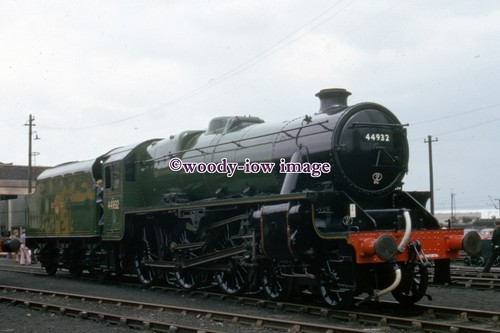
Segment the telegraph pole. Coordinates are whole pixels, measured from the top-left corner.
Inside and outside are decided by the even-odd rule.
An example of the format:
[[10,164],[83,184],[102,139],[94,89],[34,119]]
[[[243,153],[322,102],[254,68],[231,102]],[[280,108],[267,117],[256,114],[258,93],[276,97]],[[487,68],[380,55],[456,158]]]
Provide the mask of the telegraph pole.
[[451,196],[451,214],[450,221],[455,221],[454,214],[456,213],[456,209],[455,200],[456,193],[452,192],[454,191],[452,189]]
[[500,218],[500,199],[497,198],[493,200],[499,201],[498,202],[499,216]]
[[431,203],[431,214],[434,215],[434,192],[433,175],[433,171],[432,150],[432,142],[438,142],[438,137],[433,140],[431,135],[428,135],[428,139],[426,141],[424,138],[424,143],[428,143],[429,151],[429,161],[430,181],[430,191],[431,197],[430,195]]
[[[498,215],[500,218],[500,199],[496,198],[495,199],[490,196],[489,197],[492,202],[494,207],[499,210],[499,215]],[[497,201],[498,201],[498,205],[494,202]]]
[[33,134],[32,127],[37,125],[33,123],[35,119],[30,113],[29,117],[29,121],[24,125],[29,127],[29,139],[28,160],[28,193],[32,193],[32,132]]

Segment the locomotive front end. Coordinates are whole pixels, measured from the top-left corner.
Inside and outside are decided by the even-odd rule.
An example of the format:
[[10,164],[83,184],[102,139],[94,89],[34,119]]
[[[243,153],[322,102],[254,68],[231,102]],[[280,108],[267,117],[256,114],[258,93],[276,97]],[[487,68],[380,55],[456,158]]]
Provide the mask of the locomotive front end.
[[[409,151],[405,128],[391,112],[383,106],[372,103],[361,103],[345,110],[337,125],[333,138],[333,152],[335,169],[336,183],[350,191],[367,196],[381,195],[388,193],[401,186],[401,181],[408,170]],[[343,93],[338,89],[321,90],[317,95],[321,98],[326,95]],[[333,108],[327,109],[322,112],[335,112]]]
[[[403,179],[408,170],[409,152],[405,126],[401,124],[395,115],[383,106],[373,103],[361,103],[348,107],[346,101],[350,93],[343,89],[325,89],[317,94],[321,102],[320,113],[336,119],[336,124],[332,134],[332,175],[334,187],[331,195],[325,195],[314,203],[314,230],[323,241],[323,248],[326,261],[321,271],[326,277],[320,280],[320,290],[325,301],[334,306],[344,303],[354,294],[368,293],[372,299],[390,292],[402,303],[412,304],[424,297],[428,282],[428,267],[435,266],[435,282],[449,282],[449,260],[458,257],[460,249],[472,254],[479,249],[479,236],[472,233],[464,237],[462,230],[441,230],[438,222],[412,194],[402,190]],[[337,292],[340,287],[345,293]]]

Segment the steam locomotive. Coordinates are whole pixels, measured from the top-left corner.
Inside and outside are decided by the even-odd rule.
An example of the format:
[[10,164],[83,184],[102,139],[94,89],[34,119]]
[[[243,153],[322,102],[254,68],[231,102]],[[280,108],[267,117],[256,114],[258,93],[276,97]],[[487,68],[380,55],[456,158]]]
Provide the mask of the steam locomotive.
[[[228,295],[260,290],[271,300],[286,299],[293,292],[315,294],[334,308],[351,305],[355,296],[367,294],[366,299],[376,299],[390,292],[400,303],[411,304],[419,301],[427,292],[429,266],[435,266],[435,281],[446,281],[449,277],[449,260],[458,257],[460,249],[472,254],[479,252],[480,236],[473,232],[464,236],[462,230],[441,230],[437,221],[425,208],[424,197],[402,190],[402,180],[408,169],[409,152],[405,126],[386,107],[373,103],[346,104],[349,92],[344,89],[325,89],[315,95],[321,100],[319,112],[279,123],[266,123],[258,117],[221,117],[213,119],[206,130],[188,130],[164,139],[153,139],[133,145],[117,148],[89,161],[66,163],[47,170],[38,177],[36,191],[26,198],[27,245],[36,249],[38,259],[49,275],[64,267],[74,276],[87,269],[103,279],[109,274],[133,273],[146,286],[161,279],[186,289],[215,284]],[[94,185],[97,180],[103,181],[102,210]]]

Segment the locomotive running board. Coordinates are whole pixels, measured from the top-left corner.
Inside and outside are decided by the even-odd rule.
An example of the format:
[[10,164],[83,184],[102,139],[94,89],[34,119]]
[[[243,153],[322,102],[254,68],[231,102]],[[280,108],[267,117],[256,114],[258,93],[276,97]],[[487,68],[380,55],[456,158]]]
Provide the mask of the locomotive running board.
[[270,194],[266,195],[259,195],[247,197],[235,198],[228,198],[224,199],[207,201],[208,200],[202,200],[194,201],[184,204],[172,204],[162,207],[140,209],[126,210],[124,215],[130,215],[139,214],[141,215],[172,211],[186,210],[187,211],[201,208],[206,209],[228,206],[233,206],[236,204],[255,204],[256,201],[263,204],[277,202],[287,202],[291,200],[307,200],[312,201],[316,200],[318,193],[302,192],[294,192],[290,194],[280,195],[278,194],[274,195]]
[[191,268],[222,259],[234,256],[245,252],[246,250],[244,245],[239,246],[223,250],[216,252],[214,252],[181,262],[167,261],[163,261],[145,262],[144,265],[146,266],[164,268],[173,268],[182,269]]

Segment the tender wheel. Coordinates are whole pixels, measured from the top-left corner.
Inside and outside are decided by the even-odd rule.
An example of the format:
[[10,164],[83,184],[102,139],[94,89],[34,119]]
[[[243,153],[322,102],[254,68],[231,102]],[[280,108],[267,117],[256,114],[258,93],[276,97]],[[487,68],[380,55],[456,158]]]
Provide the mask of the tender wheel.
[[[174,260],[178,266],[174,270],[174,276],[177,283],[182,288],[190,290],[195,288],[199,283],[200,278],[195,270],[190,268],[182,268],[183,262],[197,257],[196,248],[185,247],[187,248],[175,250],[174,256]],[[192,243],[191,239],[193,236],[187,231],[182,231],[177,237],[173,243],[172,241],[172,246],[174,249],[176,245],[184,245]]]
[[145,223],[137,227],[136,234],[137,236],[135,244],[136,248],[134,260],[134,264],[135,272],[141,284],[146,285],[151,285],[159,278],[159,269],[156,267],[148,266],[147,263],[148,263],[160,260],[160,240],[158,235],[160,234],[155,225],[151,223]]
[[83,268],[81,265],[80,257],[81,257],[78,246],[70,246],[65,250],[65,254],[64,255],[65,261],[68,265],[68,269],[71,277],[77,277],[82,274]]
[[275,301],[283,300],[288,298],[292,289],[292,284],[293,280],[288,277],[284,277],[281,273],[280,267],[277,263],[273,261],[265,264],[262,273],[262,287],[265,294],[268,299]]
[[333,267],[333,265],[330,261],[326,261],[321,270],[318,277],[318,281],[320,294],[326,304],[334,308],[338,309],[347,307],[351,305],[353,301],[353,293],[350,289],[344,288],[341,285],[342,282]]
[[110,271],[108,269],[101,267],[102,255],[102,249],[99,247],[92,249],[92,261],[94,265],[89,269],[90,273],[94,275],[99,281],[104,281],[110,275]]
[[57,248],[51,245],[47,245],[43,247],[42,247],[39,254],[39,260],[48,275],[55,275],[59,267],[58,263],[59,257],[59,252]]
[[82,274],[83,270],[82,262],[82,258],[84,255],[82,252],[80,244],[76,242],[72,244],[64,250],[63,258],[64,260],[64,267],[68,268],[69,273],[72,277],[76,277]]
[[101,268],[92,268],[92,272],[97,279],[97,280],[102,281],[106,280],[109,275],[109,271],[105,270]]
[[83,269],[82,267],[78,265],[75,265],[68,268],[70,275],[70,276],[74,277],[78,277],[82,273]]
[[44,266],[44,268],[47,274],[51,276],[56,274],[56,273],[58,269],[58,264],[56,263],[45,263]]
[[[227,266],[227,270],[216,272],[214,276],[216,282],[222,291],[230,295],[236,295],[247,289],[247,283],[249,274],[246,268],[242,266],[238,260],[230,259],[222,263]],[[217,241],[216,250],[224,250],[236,246],[235,242],[231,238],[231,234],[229,225],[227,225]]]
[[427,267],[419,263],[417,264],[412,264],[401,266],[402,276],[401,283],[396,289],[392,291],[392,294],[398,302],[404,305],[412,305],[419,301],[423,296],[424,298],[428,285],[428,271]]

